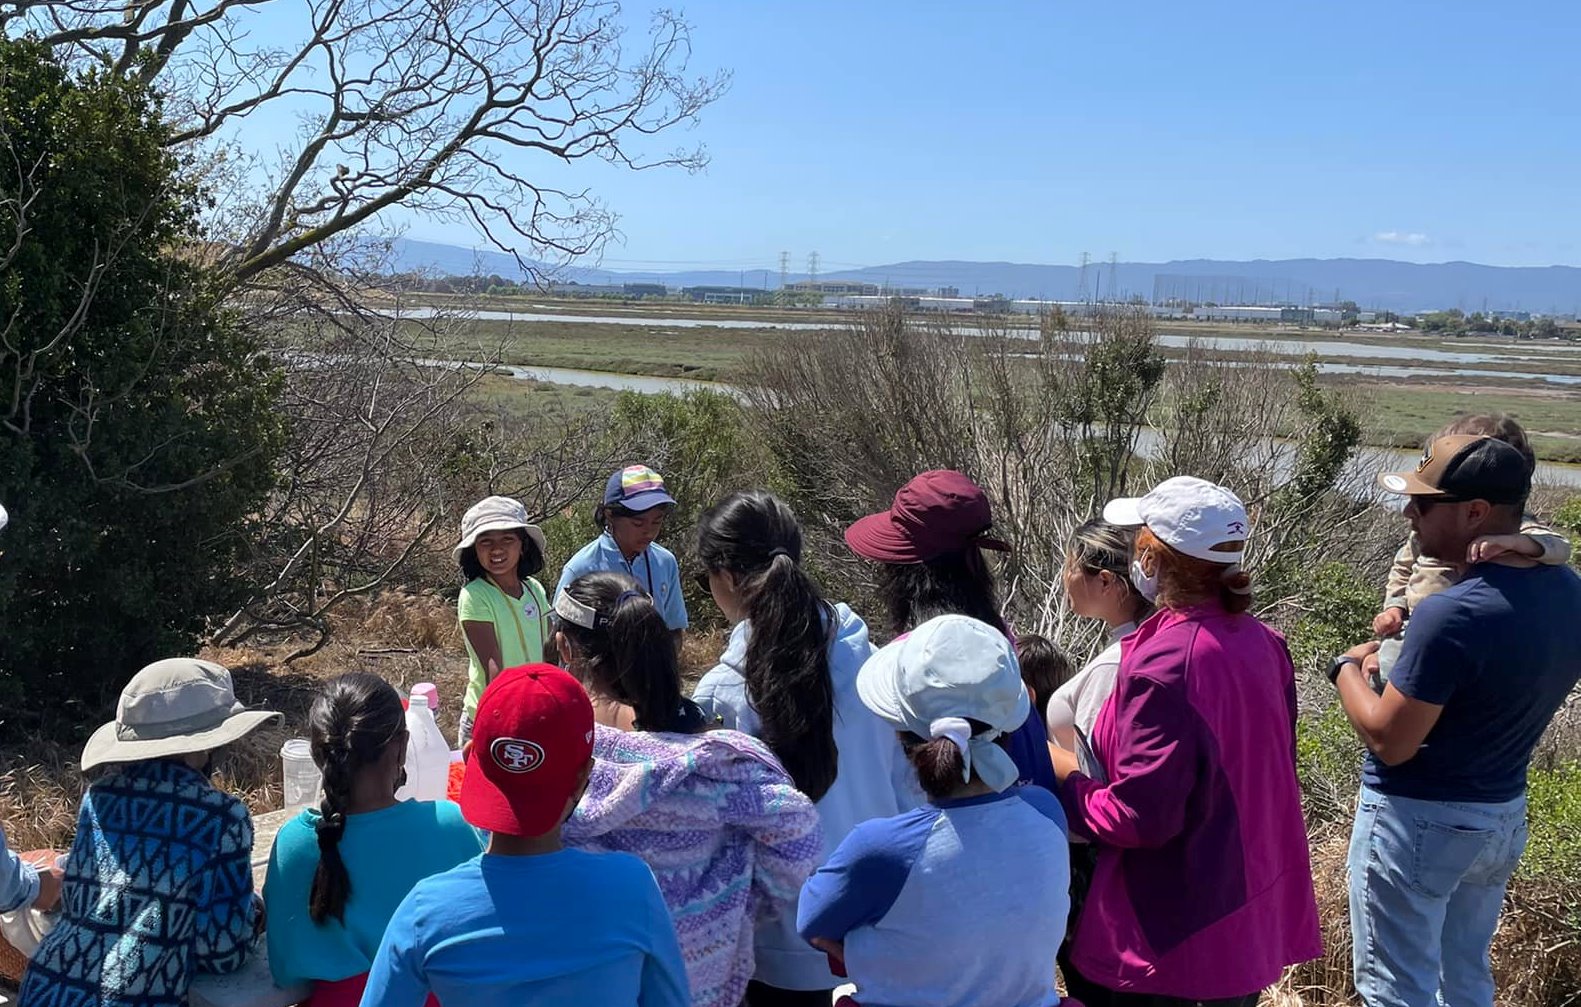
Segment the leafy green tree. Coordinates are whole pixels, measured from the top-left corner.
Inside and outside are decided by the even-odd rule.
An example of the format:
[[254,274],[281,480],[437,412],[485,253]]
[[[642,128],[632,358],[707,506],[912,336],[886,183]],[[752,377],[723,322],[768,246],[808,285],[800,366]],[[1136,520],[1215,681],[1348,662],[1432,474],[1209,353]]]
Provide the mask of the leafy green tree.
[[177,181],[181,166],[169,151],[158,99],[136,85],[101,75],[69,74],[41,44],[0,40],[0,338],[0,496],[13,516],[0,547],[0,686],[7,694],[7,730],[27,727],[29,709],[98,717],[102,704],[142,663],[193,648],[208,619],[237,603],[236,562],[248,543],[248,522],[271,487],[282,427],[273,407],[277,373],[233,317],[220,308],[205,279],[195,222],[200,196]]

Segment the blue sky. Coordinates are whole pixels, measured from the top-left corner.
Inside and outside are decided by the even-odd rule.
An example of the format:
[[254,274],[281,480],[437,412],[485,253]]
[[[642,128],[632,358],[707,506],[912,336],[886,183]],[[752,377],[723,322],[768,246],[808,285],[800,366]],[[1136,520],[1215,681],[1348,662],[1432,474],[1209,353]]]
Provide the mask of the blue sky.
[[[619,213],[623,240],[604,255],[609,268],[777,268],[780,250],[790,251],[794,270],[816,249],[826,270],[912,259],[962,259],[1070,263],[1083,252],[1137,262],[1192,258],[1386,257],[1428,262],[1460,259],[1504,265],[1581,264],[1581,85],[1575,76],[1581,7],[1572,0],[1495,5],[1457,0],[1291,3],[1169,2],[940,2],[693,0],[682,7],[694,26],[694,66],[732,70],[733,87],[683,139],[704,141],[713,159],[706,172],[622,172],[586,164],[576,174]],[[410,236],[477,245],[466,227],[418,220]]]

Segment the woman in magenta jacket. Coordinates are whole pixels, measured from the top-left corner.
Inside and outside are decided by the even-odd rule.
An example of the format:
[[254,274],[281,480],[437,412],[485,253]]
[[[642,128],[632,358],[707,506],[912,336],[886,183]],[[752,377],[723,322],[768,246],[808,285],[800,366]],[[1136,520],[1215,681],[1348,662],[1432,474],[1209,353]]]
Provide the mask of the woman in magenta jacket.
[[1178,476],[1138,499],[1116,500],[1104,510],[1105,521],[1139,527],[1131,578],[1159,610],[1124,641],[1115,689],[1094,726],[1092,738],[1102,779],[1081,774],[1074,756],[1057,748],[1052,752],[1072,832],[1088,836],[1098,849],[1096,872],[1075,930],[1068,990],[1088,1007],[1167,1007],[1182,1003],[1251,1007],[1287,966],[1319,956],[1322,950],[1295,761],[1295,675],[1283,637],[1250,615],[1250,580],[1239,566],[1250,522],[1241,501],[1222,486]]

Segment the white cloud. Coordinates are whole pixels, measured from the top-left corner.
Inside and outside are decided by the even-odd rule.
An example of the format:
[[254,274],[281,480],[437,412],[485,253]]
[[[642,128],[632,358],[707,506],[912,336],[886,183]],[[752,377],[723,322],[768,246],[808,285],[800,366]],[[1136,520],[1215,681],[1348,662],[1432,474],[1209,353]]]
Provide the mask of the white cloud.
[[1423,246],[1431,243],[1430,237],[1424,233],[1414,232],[1384,231],[1373,234],[1372,240],[1378,243],[1414,246]]

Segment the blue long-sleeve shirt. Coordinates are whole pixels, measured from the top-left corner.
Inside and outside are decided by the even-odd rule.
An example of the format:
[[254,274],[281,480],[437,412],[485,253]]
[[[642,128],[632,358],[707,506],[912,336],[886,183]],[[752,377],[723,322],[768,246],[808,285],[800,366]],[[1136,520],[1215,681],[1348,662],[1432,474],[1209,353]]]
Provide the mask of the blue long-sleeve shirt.
[[8,848],[4,831],[0,827],[0,912],[10,912],[24,906],[30,905],[37,899],[39,890],[39,876],[36,869],[22,860]]
[[1068,848],[1065,817],[1057,799],[1042,788],[1021,785],[1003,793],[931,803],[906,814],[862,823],[845,838],[828,862],[805,883],[798,906],[797,925],[802,938],[844,942],[845,966],[863,1007],[1049,1007],[1058,1002],[1051,963],[1063,937],[1069,906]]
[[65,865],[61,920],[42,942],[25,975],[19,998],[22,1007],[183,1007],[190,982],[199,972],[233,972],[244,963],[256,926],[251,865],[253,828],[245,806],[236,798],[215,788],[205,775],[177,761],[151,760],[117,766],[88,789],[80,808],[76,835]]
[[420,1007],[430,993],[446,1007],[690,1007],[689,987],[675,926],[652,873],[644,862],[625,853],[595,853],[567,849],[535,856],[483,855],[418,883],[401,903],[384,934],[362,997],[362,1007]]

